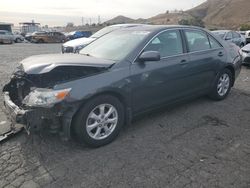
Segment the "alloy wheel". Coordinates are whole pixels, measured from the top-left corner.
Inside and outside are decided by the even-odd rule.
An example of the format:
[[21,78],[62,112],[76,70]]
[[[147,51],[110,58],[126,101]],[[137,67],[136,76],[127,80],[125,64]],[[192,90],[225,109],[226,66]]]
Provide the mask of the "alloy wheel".
[[229,75],[225,73],[226,74],[223,74],[220,78],[218,82],[217,89],[218,94],[222,97],[226,95],[230,87],[230,79]]
[[92,138],[96,140],[101,140],[106,138],[110,135],[112,134],[116,127],[118,122],[118,114],[117,110],[113,105],[109,104],[102,104],[96,107],[90,112],[86,121],[86,128],[88,135]]

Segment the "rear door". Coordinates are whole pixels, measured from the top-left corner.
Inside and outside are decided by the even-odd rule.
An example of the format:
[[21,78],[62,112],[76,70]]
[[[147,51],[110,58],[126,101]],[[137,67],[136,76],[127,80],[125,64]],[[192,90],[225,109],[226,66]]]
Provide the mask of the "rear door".
[[188,74],[187,75],[188,82],[194,94],[204,93],[208,91],[211,87],[213,81],[218,71],[219,64],[225,60],[225,53],[224,49],[219,42],[214,39],[214,38],[204,31],[196,29],[185,29],[184,34],[186,41],[189,57],[190,60],[189,65],[186,70]]

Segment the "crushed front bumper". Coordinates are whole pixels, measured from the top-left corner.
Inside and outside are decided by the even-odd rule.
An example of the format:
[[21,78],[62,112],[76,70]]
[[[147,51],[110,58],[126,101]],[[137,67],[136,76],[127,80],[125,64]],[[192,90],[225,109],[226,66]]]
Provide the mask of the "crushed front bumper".
[[34,109],[31,108],[26,110],[22,109],[13,102],[10,97],[8,92],[4,92],[4,105],[6,109],[8,114],[10,117],[13,124],[23,124],[27,132],[34,132],[39,131],[44,127],[47,125],[50,125],[49,128],[56,130],[59,128],[59,117],[53,109],[33,108]]
[[44,129],[48,129],[49,132],[54,133],[62,133],[61,136],[62,136],[64,140],[69,140],[71,136],[71,124],[73,116],[76,112],[78,108],[79,104],[77,106],[76,104],[67,108],[67,107],[60,105],[50,108],[35,108],[23,109],[16,105],[11,99],[9,92],[5,92],[3,93],[4,97],[4,105],[6,109],[6,113],[11,117],[12,125],[21,124],[22,124],[24,129],[29,133],[42,131],[40,130]]

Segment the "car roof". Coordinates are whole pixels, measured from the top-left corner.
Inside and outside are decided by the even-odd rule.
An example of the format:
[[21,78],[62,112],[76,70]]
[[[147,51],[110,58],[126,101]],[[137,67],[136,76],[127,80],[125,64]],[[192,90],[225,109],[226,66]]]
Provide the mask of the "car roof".
[[231,30],[214,30],[216,31],[211,31],[214,32],[231,32]]
[[156,32],[169,29],[195,29],[204,30],[203,28],[194,26],[190,26],[176,25],[150,25],[142,24],[134,27],[122,28],[119,30],[128,30],[137,31],[141,31]]
[[128,23],[126,24],[118,24],[107,26],[110,27],[120,27],[118,28],[125,27],[123,28],[130,27],[142,26],[146,24],[136,24],[130,23],[132,24]]

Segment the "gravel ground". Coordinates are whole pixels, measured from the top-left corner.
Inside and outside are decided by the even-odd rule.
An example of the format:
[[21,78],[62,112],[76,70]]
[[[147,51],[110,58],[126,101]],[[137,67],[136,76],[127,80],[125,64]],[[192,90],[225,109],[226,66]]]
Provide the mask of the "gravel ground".
[[[200,188],[205,187],[250,188],[250,69],[244,68],[235,86],[230,95],[226,100],[219,102],[212,101],[207,98],[200,98],[172,108],[152,113],[139,119],[125,129],[116,141],[104,147],[97,149],[91,149],[83,147],[72,141],[63,143],[58,136],[48,135],[37,135],[27,136],[24,132],[19,135],[0,145],[0,187],[78,187],[147,187]],[[52,53],[60,52],[60,45],[56,44],[47,45],[27,44],[17,44],[13,45],[0,45],[0,87],[9,79],[10,74],[16,66],[18,61],[33,54]],[[4,127],[10,123],[2,110],[4,105],[0,105],[0,126]]]

